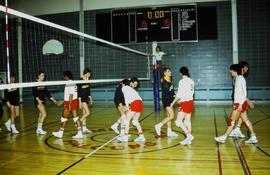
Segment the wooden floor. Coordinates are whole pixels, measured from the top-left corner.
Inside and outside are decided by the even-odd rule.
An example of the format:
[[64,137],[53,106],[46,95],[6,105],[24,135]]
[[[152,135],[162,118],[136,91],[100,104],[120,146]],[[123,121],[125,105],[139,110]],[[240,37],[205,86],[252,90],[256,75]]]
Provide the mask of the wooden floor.
[[[126,175],[222,175],[270,175],[270,105],[256,106],[255,110],[249,112],[249,117],[253,124],[259,141],[258,144],[253,144],[249,145],[245,144],[243,139],[235,139],[231,138],[224,144],[218,144],[214,141],[214,137],[223,133],[226,127],[226,119],[231,111],[230,106],[213,106],[197,105],[192,118],[193,133],[195,138],[190,146],[180,146],[178,142],[184,139],[182,132],[174,125],[174,129],[180,136],[176,138],[168,138],[165,136],[166,128],[162,130],[164,134],[161,138],[156,138],[153,127],[160,119],[164,118],[164,111],[160,112],[160,117],[153,111],[153,107],[147,107],[140,119],[146,138],[146,143],[136,143],[132,141],[136,136],[136,132],[133,128],[131,138],[128,143],[119,143],[115,138],[116,135],[109,129],[111,124],[116,120],[119,115],[115,107],[111,105],[93,105],[91,118],[88,121],[88,127],[92,129],[92,133],[85,135],[83,140],[72,140],[71,136],[75,133],[74,123],[70,120],[63,139],[59,139],[52,137],[51,132],[59,129],[59,123],[62,107],[47,106],[48,116],[44,128],[48,133],[43,136],[35,134],[37,109],[31,103],[25,104],[21,107],[21,118],[15,122],[21,133],[16,135],[12,135],[5,130],[4,125],[5,115],[0,122],[0,126],[3,130],[0,134],[0,175],[9,174],[66,174],[117,175],[121,174]],[[98,150],[104,143],[108,143],[102,149]],[[247,135],[246,129],[241,130]],[[90,157],[85,158],[86,155]]]

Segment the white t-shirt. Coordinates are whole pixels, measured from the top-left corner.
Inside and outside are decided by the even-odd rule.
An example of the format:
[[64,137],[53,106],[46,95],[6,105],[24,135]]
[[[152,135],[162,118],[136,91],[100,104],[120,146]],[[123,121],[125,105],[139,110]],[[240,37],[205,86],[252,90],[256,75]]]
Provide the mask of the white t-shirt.
[[153,64],[156,64],[157,61],[162,61],[162,56],[166,54],[165,53],[161,51],[159,52],[155,52],[153,55]]
[[[77,86],[74,84],[68,84],[65,86],[64,93],[64,101],[69,101],[69,96],[71,95],[73,96],[73,100],[77,99],[78,97],[77,90]],[[68,80],[71,81],[73,80]]]
[[190,78],[186,76],[185,76],[179,81],[178,90],[176,96],[178,98],[182,101],[188,101],[193,100],[194,90],[194,81]]
[[245,78],[241,75],[240,75],[238,76],[237,76],[235,80],[234,91],[234,103],[238,103],[242,105],[246,100],[247,96],[246,86],[246,82]]
[[130,105],[133,101],[137,100],[141,100],[142,102],[142,99],[139,94],[136,90],[129,86],[123,86],[122,89],[123,95],[124,93],[125,103],[126,105]]

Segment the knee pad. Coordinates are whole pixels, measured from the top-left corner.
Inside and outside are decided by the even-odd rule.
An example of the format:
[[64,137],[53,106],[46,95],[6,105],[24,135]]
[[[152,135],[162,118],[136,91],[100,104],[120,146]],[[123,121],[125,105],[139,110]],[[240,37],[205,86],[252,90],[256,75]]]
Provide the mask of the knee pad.
[[61,123],[63,123],[67,121],[69,119],[62,117],[61,118]]
[[176,120],[175,123],[177,127],[183,127],[184,125],[182,121],[183,120]]
[[139,124],[138,120],[132,120],[132,124],[135,126],[139,125]]
[[235,121],[233,121],[230,117],[228,120],[227,126],[234,126],[235,125]]
[[73,117],[74,124],[75,123],[78,121],[79,117]]

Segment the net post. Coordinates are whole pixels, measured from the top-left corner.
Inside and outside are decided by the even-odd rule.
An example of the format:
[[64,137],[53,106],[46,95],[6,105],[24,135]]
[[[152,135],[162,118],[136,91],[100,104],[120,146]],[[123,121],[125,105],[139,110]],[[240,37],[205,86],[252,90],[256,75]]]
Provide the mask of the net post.
[[154,100],[154,106],[155,112],[156,112],[160,111],[160,107],[159,100],[160,100],[159,93],[159,81],[160,73],[159,69],[153,68],[153,80],[154,84],[153,84]]

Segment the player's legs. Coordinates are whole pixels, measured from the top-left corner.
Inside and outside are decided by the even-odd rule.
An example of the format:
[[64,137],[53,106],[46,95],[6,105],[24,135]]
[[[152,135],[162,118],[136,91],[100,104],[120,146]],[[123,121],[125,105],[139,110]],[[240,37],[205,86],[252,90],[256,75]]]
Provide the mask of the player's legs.
[[86,120],[89,115],[90,115],[90,110],[87,103],[86,102],[82,102],[81,106],[82,108],[82,114],[83,114],[80,120],[81,120],[82,124],[82,129],[83,133],[88,133],[92,132],[86,127]]
[[47,114],[46,112],[45,105],[41,104],[38,104],[37,107],[39,111],[39,112],[38,116],[39,114],[37,128],[36,133],[39,134],[46,134],[47,132],[43,130],[42,125],[43,127],[43,123],[45,119]]
[[254,132],[252,123],[249,121],[247,114],[246,110],[245,112],[242,113],[241,117],[243,121],[247,126],[250,132],[250,138],[244,142],[249,144],[252,143],[256,143],[258,142],[255,132]]

